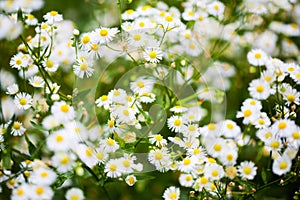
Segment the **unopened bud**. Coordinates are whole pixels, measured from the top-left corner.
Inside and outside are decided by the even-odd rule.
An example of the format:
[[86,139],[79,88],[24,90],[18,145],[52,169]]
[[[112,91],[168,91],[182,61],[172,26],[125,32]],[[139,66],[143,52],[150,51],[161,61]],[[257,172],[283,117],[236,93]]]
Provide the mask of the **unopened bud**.
[[78,36],[80,33],[78,29],[74,29],[73,31],[73,35],[76,36]]
[[190,196],[190,197],[194,197],[195,191],[191,191],[189,192]]

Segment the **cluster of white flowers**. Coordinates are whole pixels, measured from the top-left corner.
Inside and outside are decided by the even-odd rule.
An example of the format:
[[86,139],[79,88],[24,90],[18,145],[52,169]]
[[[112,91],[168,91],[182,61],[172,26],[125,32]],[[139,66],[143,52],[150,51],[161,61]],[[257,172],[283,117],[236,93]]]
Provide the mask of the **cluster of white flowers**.
[[[247,0],[239,6],[227,11],[240,16],[230,19],[227,15],[225,2],[210,0],[193,0],[182,3],[183,12],[162,2],[157,2],[156,7],[146,5],[124,11],[121,16],[120,28],[100,26],[91,31],[80,34],[71,21],[64,20],[62,14],[52,10],[45,14],[41,22],[33,16],[32,11],[39,9],[43,4],[43,0],[6,0],[0,2],[0,7],[6,14],[0,14],[0,39],[12,40],[19,37],[22,41],[7,65],[17,72],[19,78],[2,68],[0,72],[1,99],[0,150],[4,168],[0,172],[0,182],[12,190],[11,199],[52,199],[56,191],[62,189],[67,200],[84,199],[83,190],[73,187],[73,176],[83,177],[87,174],[103,187],[106,182],[117,180],[133,187],[145,167],[164,173],[168,171],[178,172],[178,184],[198,194],[203,194],[212,197],[222,194],[227,194],[236,189],[227,184],[237,182],[246,185],[249,180],[253,180],[259,171],[255,158],[242,159],[239,154],[245,145],[254,143],[261,152],[272,159],[272,172],[279,176],[289,174],[300,145],[300,127],[295,121],[300,101],[300,68],[296,61],[299,51],[294,38],[300,36],[300,5],[291,0],[263,1]],[[70,74],[82,79],[97,75],[99,60],[108,63],[121,56],[123,61],[130,64],[128,68],[120,70],[120,74],[138,68],[134,73],[125,74],[116,87],[98,91],[95,102],[97,117],[90,116],[84,103],[73,101],[78,93],[78,88],[71,92],[72,82]],[[232,86],[231,78],[241,71],[239,65],[260,71],[259,77],[250,81],[248,89],[250,97],[244,100],[234,119],[225,118],[226,106],[222,106],[225,94]],[[274,15],[281,12],[290,12],[289,17],[297,22],[265,21],[267,14]],[[165,199],[178,200],[182,194],[179,187],[169,186],[161,196]],[[35,35],[22,38],[22,30],[31,27]],[[147,156],[139,157],[139,145],[146,145]],[[14,173],[10,165],[20,168],[20,173]],[[202,123],[208,115],[212,118],[210,123]],[[111,75],[108,69],[104,74],[105,78]],[[20,154],[18,158],[14,159],[14,154]],[[97,118],[102,124],[96,124]],[[276,108],[269,108],[268,103]]]

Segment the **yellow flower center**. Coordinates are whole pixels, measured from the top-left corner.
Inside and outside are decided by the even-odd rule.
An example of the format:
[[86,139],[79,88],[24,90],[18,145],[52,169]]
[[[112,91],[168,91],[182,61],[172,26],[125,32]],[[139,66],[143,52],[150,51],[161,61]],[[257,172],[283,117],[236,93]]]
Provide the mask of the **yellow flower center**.
[[43,172],[40,174],[42,178],[46,178],[48,175],[48,173],[47,172]]
[[127,168],[130,167],[130,161],[128,160],[123,160],[122,165],[123,163],[123,166]]
[[288,94],[287,96],[287,100],[290,102],[294,102],[295,100],[295,96],[292,94]]
[[139,34],[135,34],[134,33],[133,38],[135,41],[140,41],[141,39],[141,35]]
[[124,12],[127,14],[131,14],[135,11],[131,9],[127,10]]
[[172,199],[176,199],[177,198],[177,194],[174,192],[173,192],[169,194],[169,198]]
[[100,99],[102,100],[100,101],[107,101],[108,100],[108,96],[106,95],[102,95]]
[[104,29],[100,30],[100,34],[103,38],[104,37],[108,35],[108,30],[107,29]]
[[273,134],[271,132],[267,132],[265,135],[266,140],[267,139],[271,137],[272,137]]
[[227,160],[231,161],[233,159],[233,155],[232,154],[228,154],[226,158],[227,158]]
[[62,112],[67,113],[69,110],[69,105],[67,104],[65,104],[60,107],[60,108]]
[[53,66],[53,62],[51,60],[47,60],[46,62],[46,66],[49,68],[52,68]]
[[38,187],[36,188],[36,192],[38,195],[42,195],[44,192],[44,188],[40,187]]
[[264,87],[261,85],[260,85],[256,87],[256,91],[260,93],[262,93],[264,91]]
[[129,114],[129,111],[126,109],[122,111],[125,116],[129,116],[130,112]]
[[292,135],[292,137],[296,140],[300,139],[300,133],[296,131],[297,132],[293,132]]
[[76,195],[72,195],[74,196],[71,196],[70,200],[79,200],[79,197]]
[[57,135],[55,139],[56,139],[56,142],[62,142],[64,139],[65,138],[61,135]]
[[211,174],[213,177],[217,177],[219,174],[217,170],[213,170]]
[[208,183],[208,179],[205,177],[201,177],[200,181],[201,185],[202,183],[203,185]]
[[277,149],[279,146],[279,142],[275,141],[273,141],[270,146],[272,147],[270,148]]
[[22,126],[18,123],[16,121],[13,125],[13,127],[15,130],[19,130],[21,127]]
[[214,150],[218,152],[222,150],[222,146],[219,144],[215,144],[214,146]]
[[155,138],[156,141],[162,141],[163,139],[164,138],[160,135],[156,135]]
[[154,157],[155,157],[156,160],[161,160],[163,157],[162,153],[158,152],[156,152]]
[[193,125],[189,125],[191,126],[188,126],[188,130],[191,131],[195,131],[196,129],[197,128]]
[[88,68],[87,64],[83,63],[81,64],[80,65],[80,70],[82,71],[86,71]]
[[252,111],[250,110],[245,110],[244,113],[244,117],[248,117],[252,115]]
[[21,65],[22,64],[22,60],[18,59],[14,62],[18,65]]
[[140,88],[144,88],[145,84],[144,86],[144,82],[140,81],[139,81],[135,84]]
[[111,172],[112,171],[113,172],[117,170],[117,165],[115,164],[111,164],[109,168]]
[[50,14],[51,16],[55,16],[59,13],[56,11],[51,11]]
[[64,158],[60,160],[60,163],[64,165],[68,164],[70,160],[68,156],[65,156]]
[[90,42],[90,37],[86,35],[82,37],[82,43],[84,44],[88,44],[86,43]]
[[253,56],[257,59],[259,59],[263,56],[262,55],[261,53],[257,53]]
[[185,158],[183,161],[183,163],[185,166],[190,164],[191,162],[192,161],[188,158]]
[[90,46],[93,51],[97,51],[99,48],[98,44],[91,44]]
[[157,53],[154,51],[153,51],[149,52],[150,59],[151,57],[153,59],[157,57]]
[[20,196],[21,196],[25,193],[23,189],[18,189],[17,191],[17,195]]
[[99,151],[96,155],[96,156],[98,160],[102,160],[104,158],[104,154],[100,152]]
[[179,119],[175,119],[174,122],[175,127],[176,126],[180,126],[181,124],[181,120]]
[[186,177],[186,181],[191,181],[192,180],[192,176],[191,175],[187,175]]
[[109,138],[106,140],[106,144],[110,146],[114,146],[115,145],[115,141],[111,138]]
[[281,129],[285,129],[287,125],[286,122],[282,121],[280,123],[279,121],[278,128]]
[[234,127],[234,125],[230,123],[229,123],[225,126],[229,129],[232,130]]
[[247,175],[251,174],[251,168],[249,167],[244,167],[243,170],[243,172]]
[[214,123],[211,123],[207,125],[208,130],[212,131],[216,129],[216,127]]
[[86,155],[89,157],[90,157],[94,154],[93,153],[92,149],[89,148],[85,150]]
[[114,120],[110,120],[109,122],[108,120],[108,125],[111,129],[114,125]]
[[201,153],[201,150],[198,148],[196,148],[193,150],[193,154],[196,155]]
[[214,9],[217,10],[219,10],[219,6],[218,5],[214,5]]
[[262,119],[259,119],[258,122],[260,125],[264,125],[265,123],[266,122]]
[[287,162],[284,161],[280,163],[279,166],[279,167],[281,170],[286,169],[288,165],[287,166]]
[[172,22],[173,21],[173,17],[169,15],[165,17],[165,20],[168,22]]

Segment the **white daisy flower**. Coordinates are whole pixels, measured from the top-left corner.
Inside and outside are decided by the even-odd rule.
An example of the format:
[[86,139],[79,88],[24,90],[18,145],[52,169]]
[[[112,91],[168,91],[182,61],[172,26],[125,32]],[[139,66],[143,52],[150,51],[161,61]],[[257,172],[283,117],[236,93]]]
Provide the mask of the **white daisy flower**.
[[82,190],[78,188],[72,188],[68,190],[65,195],[66,200],[83,200],[85,199],[84,194]]
[[183,123],[184,125],[182,118],[183,117],[173,115],[172,117],[171,115],[171,117],[167,119],[167,124],[169,129],[172,131],[177,133],[181,131],[183,127]]
[[[14,136],[22,136],[26,130],[23,126],[22,123],[23,122],[15,121],[12,125],[11,134]],[[8,123],[9,124],[12,122],[8,122],[7,125],[8,127]]]
[[291,87],[286,87],[284,92],[283,93],[283,99],[286,100],[286,104],[289,106],[291,103],[295,103],[295,104],[299,105],[300,101],[300,92],[299,92],[295,89]]
[[38,199],[51,200],[54,194],[54,193],[51,187],[49,186],[36,185],[32,185],[30,189],[31,193],[30,191],[29,197],[30,195],[29,199]]
[[97,28],[94,32],[97,34],[95,34],[98,42],[100,43],[98,44],[104,44],[109,42],[113,40],[113,39],[119,31],[117,28],[113,28],[99,27],[101,28]]
[[93,168],[98,162],[98,160],[96,156],[96,151],[93,149],[89,147],[84,144],[78,144],[76,147],[76,149],[74,149],[82,162],[86,164],[88,167]]
[[275,158],[273,162],[272,169],[273,173],[278,175],[280,176],[284,174],[285,174],[290,171],[292,164],[292,162],[290,158],[286,156],[280,156],[276,158]]
[[296,122],[289,119],[280,119],[276,121],[272,126],[277,133],[280,137],[289,137],[297,128],[297,127],[295,123]]
[[43,65],[46,71],[51,72],[56,72],[59,66],[59,64],[53,59],[52,61],[52,58],[49,58],[43,62]]
[[82,79],[85,75],[88,78],[92,76],[94,71],[94,69],[90,66],[93,65],[89,62],[85,61],[83,61],[79,59],[73,66],[73,70],[75,75]]
[[194,186],[193,184],[193,188],[197,191],[201,192],[203,189],[210,190],[210,187],[211,183],[208,178],[208,177],[203,176],[201,177],[200,177],[196,180]]
[[208,178],[210,180],[215,181],[220,180],[223,176],[224,178],[225,174],[224,170],[222,166],[217,164],[206,164],[204,168],[204,176]]
[[179,161],[177,165],[178,165],[178,170],[182,171],[180,172],[188,173],[192,173],[192,174],[196,172],[196,167],[198,160],[197,158],[192,156],[193,157],[186,157],[181,161]]
[[12,190],[11,200],[12,199],[19,200],[24,200],[29,199],[29,195],[30,197],[31,190],[30,186],[26,183],[22,183],[22,184],[17,186],[17,187]]
[[22,92],[17,94],[16,95],[14,99],[14,102],[16,106],[20,109],[24,109],[25,110],[29,109],[32,105],[32,99],[31,95]]
[[263,50],[259,49],[252,49],[249,53],[248,51],[247,58],[249,63],[254,66],[261,66],[265,65],[268,59],[267,55]]
[[31,182],[37,185],[42,185],[46,186],[50,185],[55,182],[57,175],[54,171],[49,168],[44,167],[40,167],[36,169],[34,169],[29,178]]
[[126,181],[127,185],[132,186],[137,182],[137,180],[135,176],[133,175],[129,175],[125,178],[125,183]]
[[244,118],[243,120],[243,124],[254,124],[257,119],[259,118],[260,114],[260,110],[258,110],[258,107],[252,106],[244,106],[244,104],[241,108],[241,111],[238,111],[236,117],[239,118]]
[[194,183],[194,179],[192,175],[190,174],[186,174],[182,173],[184,174],[180,174],[179,179],[180,186],[181,185],[185,187],[192,187]]
[[154,165],[158,171],[162,172],[167,171],[169,170],[172,162],[171,159],[171,157],[167,148],[166,147],[162,147],[164,148],[152,150],[151,149],[148,155],[148,159],[150,163]]
[[46,141],[47,145],[48,148],[53,151],[66,151],[70,149],[73,143],[71,143],[71,137],[68,133],[68,132],[63,129],[61,129],[52,133],[48,136]]
[[159,147],[166,146],[167,144],[167,140],[163,138],[163,136],[159,134],[155,134],[157,135],[153,135],[149,136],[149,140],[151,144],[154,144]]
[[97,99],[96,98],[95,104],[96,102],[97,107],[101,107],[103,106],[105,110],[109,109],[112,102],[108,97],[107,95],[102,95],[102,96]]
[[30,78],[29,79],[29,84],[36,88],[43,88],[45,83],[43,78],[39,76],[34,76]]
[[178,105],[173,107],[169,110],[172,112],[177,113],[183,113],[187,111],[188,109],[188,108]]
[[19,70],[23,69],[28,67],[29,63],[28,55],[26,55],[24,54],[20,52],[18,53],[11,58],[10,62],[10,66],[13,68],[17,68]]
[[119,145],[118,144],[115,140],[111,138],[106,138],[108,139],[104,139],[99,142],[100,146],[102,147],[105,152],[109,153],[114,152],[119,149]]
[[131,9],[126,10],[124,13],[123,12],[121,16],[123,20],[132,20],[139,16],[138,12],[135,11]]
[[153,63],[159,63],[162,58],[163,54],[162,50],[158,47],[149,47],[147,48],[146,48],[144,53],[143,54],[143,55],[146,60],[147,61]]
[[31,14],[29,14],[25,17],[27,17],[25,21],[26,24],[32,26],[33,26],[37,25],[38,21],[36,17],[35,19],[35,16]]
[[268,127],[271,125],[271,121],[267,115],[267,113],[263,112],[262,113],[261,111],[260,116],[254,123],[255,127],[259,129],[263,128]]
[[63,20],[63,18],[61,14],[60,14],[56,11],[51,11],[47,13],[42,17],[48,22],[46,23],[53,24],[55,22],[59,22]]
[[58,151],[52,156],[51,160],[52,164],[56,169],[59,173],[65,173],[72,170],[76,165],[75,160],[76,160],[76,156],[72,153],[62,151]]
[[105,165],[104,172],[105,172],[107,177],[116,178],[121,176],[122,175],[121,166],[123,164],[121,164],[119,159],[110,159]]
[[127,95],[127,94],[125,90],[123,89],[118,88],[120,89],[115,89],[111,90],[108,94],[108,100],[109,98],[112,102],[122,104],[124,103],[125,105],[126,101],[125,103]]
[[149,103],[153,103],[156,99],[156,95],[153,93],[145,93],[141,94],[141,95],[139,99],[141,103],[147,103],[145,104]]
[[19,92],[19,86],[18,85],[14,83],[14,84],[11,85],[7,87],[7,91],[6,94],[11,95],[13,95]]
[[254,178],[256,174],[257,167],[255,165],[252,161],[245,161],[241,163],[240,164],[238,167],[238,171],[241,177],[250,180],[254,179]]
[[61,102],[54,102],[54,103],[51,108],[51,113],[56,117],[64,122],[70,121],[74,119],[75,115],[75,112],[73,107],[69,105],[64,101],[59,101]]
[[180,189],[176,187],[172,186],[168,188],[164,191],[163,196],[163,198],[166,200],[178,200],[180,197]]
[[225,9],[225,7],[223,3],[219,1],[215,1],[211,3],[207,6],[207,12],[212,15],[221,19],[223,17]]
[[147,77],[144,76],[137,78],[135,81],[130,83],[130,89],[135,93],[141,94],[146,93],[151,93],[154,85],[155,84],[155,80],[151,79],[153,78],[149,78]]
[[252,97],[259,100],[263,100],[267,99],[270,95],[271,94],[275,92],[270,88],[270,87],[269,83],[261,79],[253,79],[250,84],[248,89],[250,93],[251,97]]

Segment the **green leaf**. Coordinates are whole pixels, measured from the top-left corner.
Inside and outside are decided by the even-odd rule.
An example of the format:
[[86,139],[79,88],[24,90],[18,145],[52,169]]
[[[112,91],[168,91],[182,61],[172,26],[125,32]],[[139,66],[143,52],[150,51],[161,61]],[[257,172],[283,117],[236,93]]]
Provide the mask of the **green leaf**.
[[2,159],[3,163],[4,169],[9,169],[7,170],[11,169],[12,165],[11,160],[11,155],[9,151],[5,151],[3,152],[4,154]]
[[36,155],[38,154],[35,154],[36,150],[36,149],[35,145],[31,142],[27,135],[25,133],[25,139],[28,145],[28,147],[30,155],[33,155],[31,156]]
[[261,176],[264,183],[265,184],[267,184],[267,173],[265,169],[262,169]]
[[62,186],[64,182],[68,179],[72,178],[73,174],[73,172],[67,172],[69,173],[61,174],[58,176],[54,185],[55,190],[56,189]]
[[48,130],[34,122],[35,121],[30,121],[32,126],[37,129],[44,132],[44,131],[48,131]]

